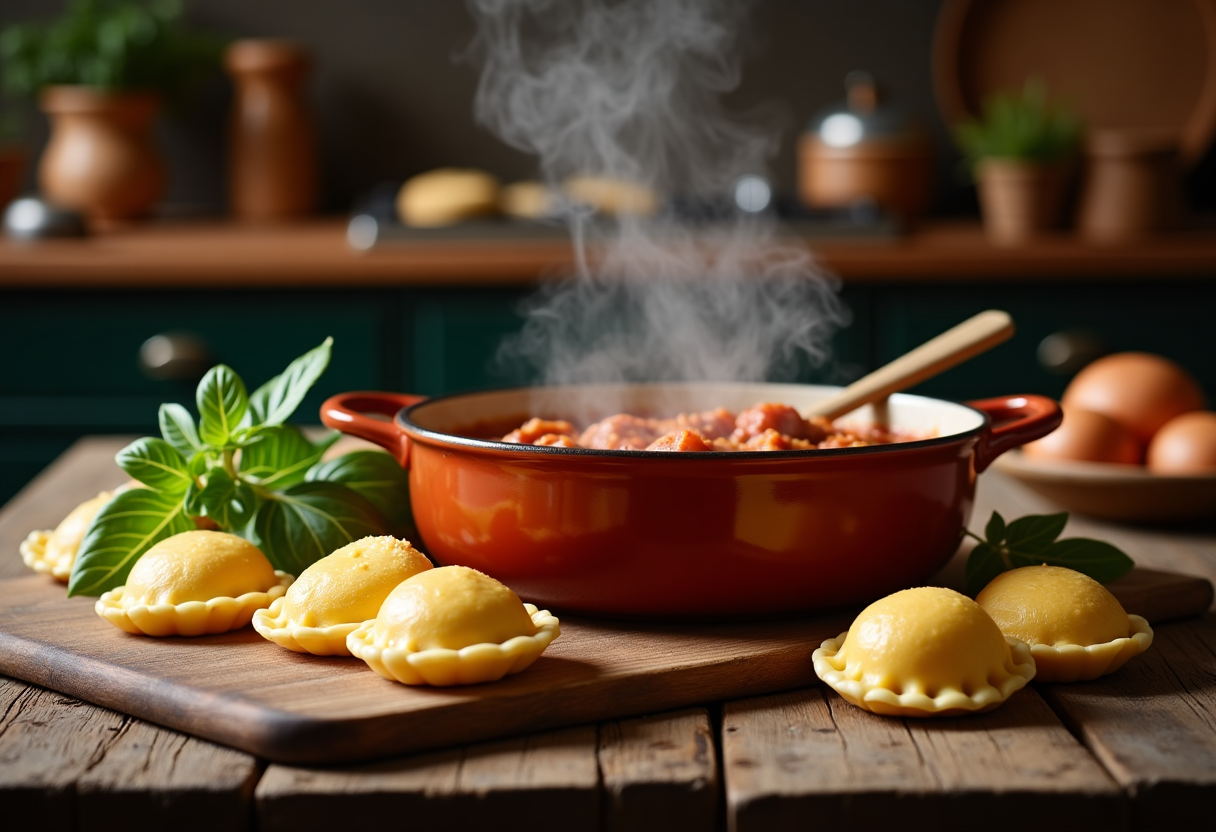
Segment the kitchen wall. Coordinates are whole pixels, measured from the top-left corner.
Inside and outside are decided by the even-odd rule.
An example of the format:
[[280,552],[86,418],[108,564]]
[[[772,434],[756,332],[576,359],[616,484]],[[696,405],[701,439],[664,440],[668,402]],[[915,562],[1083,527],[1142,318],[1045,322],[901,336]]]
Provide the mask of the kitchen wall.
[[[401,180],[414,173],[446,164],[484,167],[510,180],[531,175],[532,160],[511,150],[473,122],[471,103],[477,76],[476,68],[459,57],[472,36],[472,22],[460,0],[187,0],[187,17],[199,26],[231,36],[282,36],[309,43],[318,59],[311,92],[323,139],[325,206],[330,211],[347,211],[354,199],[382,180]],[[896,99],[928,128],[938,147],[936,209],[944,214],[974,210],[973,190],[958,180],[956,159],[933,99],[930,68],[932,34],[940,0],[758,0],[753,6],[743,84],[730,100],[742,112],[767,103],[781,109],[784,141],[771,169],[780,189],[792,192],[795,179],[794,138],[815,113],[841,99],[843,75],[856,68],[873,72]],[[230,92],[219,73],[190,110],[162,127],[173,178],[168,200],[176,211],[219,212],[224,202],[224,123]],[[48,18],[63,9],[63,0],[5,0],[0,6],[0,28],[14,21]],[[1211,154],[1189,180],[1193,200],[1216,209],[1216,165]],[[46,132],[41,116],[31,109],[26,123],[31,145],[41,147]]]

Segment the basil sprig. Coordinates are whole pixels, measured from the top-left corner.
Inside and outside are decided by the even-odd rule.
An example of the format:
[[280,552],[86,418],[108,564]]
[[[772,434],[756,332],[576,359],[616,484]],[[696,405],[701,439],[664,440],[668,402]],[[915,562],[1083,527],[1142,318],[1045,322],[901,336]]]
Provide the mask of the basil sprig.
[[197,528],[199,518],[256,543],[276,568],[294,574],[343,545],[370,534],[413,534],[406,473],[390,455],[376,451],[356,451],[322,463],[322,456],[339,436],[336,432],[315,443],[286,422],[327,367],[333,342],[329,337],[321,345],[293,361],[284,372],[249,394],[240,376],[224,364],[212,368],[199,383],[196,400],[200,417],[197,425],[185,406],[164,403],[158,415],[162,438],[140,438],[118,453],[116,463],[144,486],[118,494],[100,510],[86,532],[73,567],[68,588],[69,595],[96,595],[124,584],[132,565],[154,544],[172,535]]
[[1069,516],[1067,512],[1048,515],[1029,515],[1007,523],[999,513],[994,511],[986,526],[983,538],[965,529],[964,534],[979,541],[971,552],[966,565],[966,592],[974,596],[999,574],[1015,568],[1043,564],[1069,568],[1087,575],[1100,582],[1107,582],[1124,576],[1134,565],[1130,557],[1109,543],[1086,538],[1057,539],[1064,528]]

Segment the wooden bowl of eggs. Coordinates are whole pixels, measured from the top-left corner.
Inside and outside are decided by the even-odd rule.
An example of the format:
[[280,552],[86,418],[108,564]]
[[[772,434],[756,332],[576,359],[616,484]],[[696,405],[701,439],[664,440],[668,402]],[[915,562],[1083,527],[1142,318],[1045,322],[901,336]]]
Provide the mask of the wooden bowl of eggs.
[[1063,397],[1064,422],[1054,433],[1000,458],[994,466],[1068,510],[1108,519],[1133,522],[1172,522],[1216,517],[1216,413],[1206,410],[1206,398],[1196,379],[1176,363],[1157,355],[1130,352],[1110,355],[1091,363],[1072,380]]

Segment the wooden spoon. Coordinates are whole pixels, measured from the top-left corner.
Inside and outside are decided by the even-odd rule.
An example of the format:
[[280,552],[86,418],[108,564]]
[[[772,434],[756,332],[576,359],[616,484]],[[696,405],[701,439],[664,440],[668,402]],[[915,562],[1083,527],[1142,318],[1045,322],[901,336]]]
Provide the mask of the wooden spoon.
[[969,359],[1010,338],[1015,330],[1011,317],[1004,311],[990,310],[978,314],[858,380],[835,395],[818,403],[802,414],[806,418],[820,416],[834,420],[862,406],[884,399],[892,393],[906,389]]

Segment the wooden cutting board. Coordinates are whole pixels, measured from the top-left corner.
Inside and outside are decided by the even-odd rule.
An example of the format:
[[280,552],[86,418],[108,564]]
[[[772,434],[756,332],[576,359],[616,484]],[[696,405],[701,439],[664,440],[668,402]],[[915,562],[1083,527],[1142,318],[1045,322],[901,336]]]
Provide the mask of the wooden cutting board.
[[[798,687],[816,683],[810,654],[826,638],[848,629],[851,611],[794,621],[721,625],[649,625],[563,619],[560,637],[528,671],[493,684],[449,689],[410,688],[380,678],[359,661],[293,654],[264,640],[250,629],[214,637],[155,639],[124,634],[93,614],[93,598],[66,598],[63,587],[40,575],[0,581],[0,673],[280,762],[299,763],[350,762]],[[1203,612],[1212,604],[1212,585],[1204,579],[1148,570],[1139,570],[1110,586],[1127,608],[1155,622]]]

